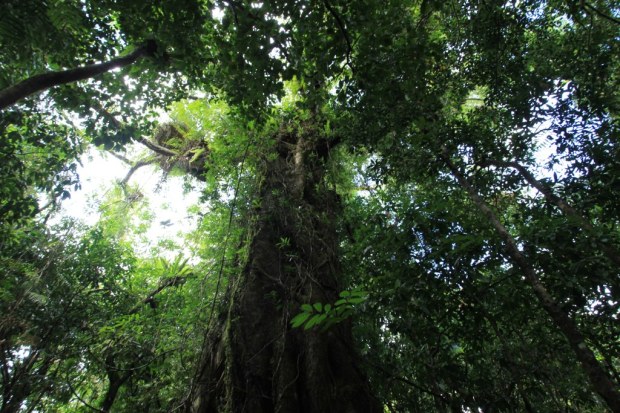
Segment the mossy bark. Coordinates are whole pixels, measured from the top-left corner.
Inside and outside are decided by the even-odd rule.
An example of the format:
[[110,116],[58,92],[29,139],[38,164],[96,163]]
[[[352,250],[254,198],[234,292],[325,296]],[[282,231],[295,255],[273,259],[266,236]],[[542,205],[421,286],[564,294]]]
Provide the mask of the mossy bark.
[[336,194],[328,190],[324,181],[324,165],[329,152],[328,142],[310,125],[293,132],[280,132],[277,137],[278,158],[268,163],[261,192],[260,208],[257,212],[257,227],[251,241],[248,261],[238,278],[230,283],[226,307],[221,315],[218,326],[209,336],[200,374],[190,409],[191,413],[208,412],[340,412],[381,412],[380,404],[371,396],[365,377],[358,368],[356,354],[353,348],[350,322],[343,322],[324,332],[291,328],[290,319],[298,313],[301,303],[334,302],[340,290],[336,221],[340,207]]

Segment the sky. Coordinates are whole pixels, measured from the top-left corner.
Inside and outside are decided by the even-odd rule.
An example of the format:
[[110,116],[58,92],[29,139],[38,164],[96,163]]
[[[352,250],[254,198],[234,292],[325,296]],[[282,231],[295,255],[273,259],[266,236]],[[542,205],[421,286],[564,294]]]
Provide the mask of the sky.
[[[201,192],[199,187],[185,193],[183,176],[169,176],[164,181],[161,169],[156,166],[146,166],[137,170],[130,179],[129,185],[136,186],[148,201],[150,208],[154,215],[150,227],[143,238],[148,241],[143,245],[134,245],[136,252],[146,252],[163,239],[181,240],[180,234],[188,232],[196,228],[197,216],[188,212],[190,206],[198,204]],[[62,201],[60,212],[51,220],[50,225],[65,217],[77,218],[87,225],[95,225],[101,217],[100,209],[105,208],[106,196],[112,192],[117,182],[123,179],[131,167],[110,154],[92,147],[81,157],[81,165],[78,169],[82,190],[71,190],[71,197]],[[134,147],[129,150],[128,158],[133,159],[140,149]],[[193,186],[199,185],[194,181]]]

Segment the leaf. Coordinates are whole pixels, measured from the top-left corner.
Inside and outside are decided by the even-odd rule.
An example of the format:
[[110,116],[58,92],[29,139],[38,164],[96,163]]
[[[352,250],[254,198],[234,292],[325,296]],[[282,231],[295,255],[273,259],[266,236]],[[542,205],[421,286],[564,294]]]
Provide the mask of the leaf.
[[356,297],[366,296],[368,293],[366,291],[362,290],[352,290],[351,292],[351,296],[358,296]]
[[205,148],[199,148],[194,150],[195,152],[193,156],[190,160],[189,162],[191,163],[195,163],[205,151]]
[[48,301],[47,297],[41,294],[33,292],[29,292],[28,295],[29,299],[36,304],[42,306],[46,305]]
[[345,308],[344,311],[341,312],[340,316],[343,320],[351,316],[352,316],[353,312],[350,307],[349,308]]
[[340,306],[335,308],[335,312],[338,316],[342,316],[342,314],[346,311],[350,309],[350,306]]
[[290,321],[290,322],[293,328],[297,328],[303,324],[310,316],[311,314],[307,312],[303,312],[298,314]]
[[304,328],[306,330],[307,330],[313,327],[318,324],[319,320],[322,315],[320,314],[315,314],[307,323]]
[[302,304],[301,306],[301,310],[305,312],[312,313],[313,313],[313,307],[309,304]]
[[313,305],[314,309],[316,309],[317,312],[321,313],[323,311],[323,307],[322,303],[318,302]]

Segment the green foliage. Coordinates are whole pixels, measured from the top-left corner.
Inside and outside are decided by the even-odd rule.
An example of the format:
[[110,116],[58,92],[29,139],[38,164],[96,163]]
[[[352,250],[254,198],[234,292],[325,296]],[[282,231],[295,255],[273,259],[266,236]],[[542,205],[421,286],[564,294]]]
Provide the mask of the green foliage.
[[[86,360],[81,357],[96,325],[111,317],[117,308],[125,303],[127,298],[118,287],[133,266],[133,258],[113,242],[103,237],[101,232],[96,230],[88,232],[71,222],[65,222],[51,234],[40,226],[32,226],[25,231],[14,231],[13,236],[14,243],[2,243],[1,256],[3,263],[1,294],[3,298],[0,334],[3,341],[3,354],[4,378],[13,385],[5,389],[3,403],[7,405],[19,405],[28,397],[47,397],[63,399],[66,391],[65,382],[54,377]],[[83,239],[73,237],[77,233],[83,234]]]
[[0,115],[0,178],[3,183],[0,187],[0,233],[6,227],[23,219],[32,218],[39,210],[37,195],[47,196],[51,205],[70,196],[70,188],[79,189],[79,183],[77,178],[75,157],[82,151],[78,139],[79,134],[57,115],[44,113],[22,113],[11,112]]
[[357,306],[368,300],[367,292],[359,289],[349,290],[341,291],[339,295],[340,299],[336,300],[333,304],[323,304],[319,302],[312,304],[302,304],[300,308],[303,310],[291,319],[290,323],[293,328],[298,328],[303,326],[306,331],[314,327],[321,327],[322,331],[329,329],[333,325],[339,323],[347,319],[353,315]]
[[[324,184],[343,205],[329,211],[341,237],[331,253],[340,258],[335,285],[315,285],[334,301],[305,303],[290,321],[291,328],[325,330],[350,318],[373,390],[386,409],[395,412],[458,411],[606,411],[560,331],[542,311],[504,247],[505,243],[445,162],[446,156],[498,218],[559,306],[575,321],[604,369],[617,383],[620,367],[619,327],[620,279],[614,252],[620,250],[620,128],[618,6],[608,0],[503,2],[372,0],[360,2],[116,1],[6,1],[0,20],[0,89],[41,72],[71,68],[125,54],[150,38],[159,45],[155,57],[94,79],[49,90],[2,113],[0,123],[0,373],[13,387],[3,392],[2,403],[43,411],[87,411],[80,397],[99,409],[114,378],[124,378],[113,406],[118,411],[165,411],[183,402],[191,385],[206,328],[225,298],[226,285],[242,288],[258,217],[268,196],[285,209],[295,204],[284,187],[264,193],[266,172],[275,161],[298,162],[277,149],[276,137],[310,134],[315,127],[327,140]],[[131,247],[146,231],[154,214],[131,184],[112,190],[100,208],[101,220],[93,229],[66,222],[54,230],[44,227],[43,197],[54,205],[78,188],[75,159],[88,141],[113,147],[142,136],[155,136],[166,127],[175,129],[157,142],[177,154],[161,165],[187,172],[205,180],[203,202],[190,212],[200,218],[197,229],[180,241],[168,240],[150,253],[137,254]],[[301,246],[291,234],[277,233],[273,252],[294,264],[325,246]],[[515,163],[530,171],[541,185],[578,213],[570,217],[554,198],[538,193]],[[277,284],[268,295],[279,311],[285,309]],[[167,106],[170,122],[156,126],[159,113]],[[176,247],[172,261],[160,256]],[[292,264],[288,277],[301,274]],[[312,171],[296,178],[312,179]]]
[[[554,410],[568,400],[578,410],[604,411],[597,400],[581,386],[584,377],[576,364],[570,362],[571,354],[565,343],[540,312],[531,293],[519,280],[519,274],[507,265],[501,248],[480,218],[460,196],[446,197],[446,182],[432,182],[427,185],[380,191],[365,197],[352,200],[348,211],[356,242],[345,249],[344,265],[354,282],[363,282],[362,287],[369,292],[369,299],[356,318],[357,334],[364,342],[363,354],[369,365],[375,387],[399,412],[417,409],[435,411],[438,394],[445,405],[458,404],[472,407],[488,403],[502,409],[523,408],[524,399],[543,410]],[[541,377],[554,377],[553,385]],[[370,277],[358,277],[365,272]]]

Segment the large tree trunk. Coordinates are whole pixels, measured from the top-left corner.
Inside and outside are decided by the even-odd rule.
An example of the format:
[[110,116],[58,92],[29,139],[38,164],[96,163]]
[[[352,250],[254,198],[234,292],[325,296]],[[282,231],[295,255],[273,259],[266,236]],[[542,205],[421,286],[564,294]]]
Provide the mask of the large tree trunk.
[[303,132],[282,132],[277,136],[278,158],[268,163],[261,192],[261,206],[257,214],[257,226],[250,244],[249,258],[238,279],[231,280],[226,302],[217,327],[209,335],[202,363],[202,368],[189,410],[193,413],[204,412],[368,412],[382,412],[380,405],[371,395],[364,376],[357,367],[356,353],[353,349],[350,323],[343,322],[324,332],[290,328],[290,319],[297,314],[302,303],[335,302],[339,291],[338,241],[335,224],[339,206],[337,196],[326,188],[323,180],[325,159],[328,154],[328,144],[311,125],[304,125]]

